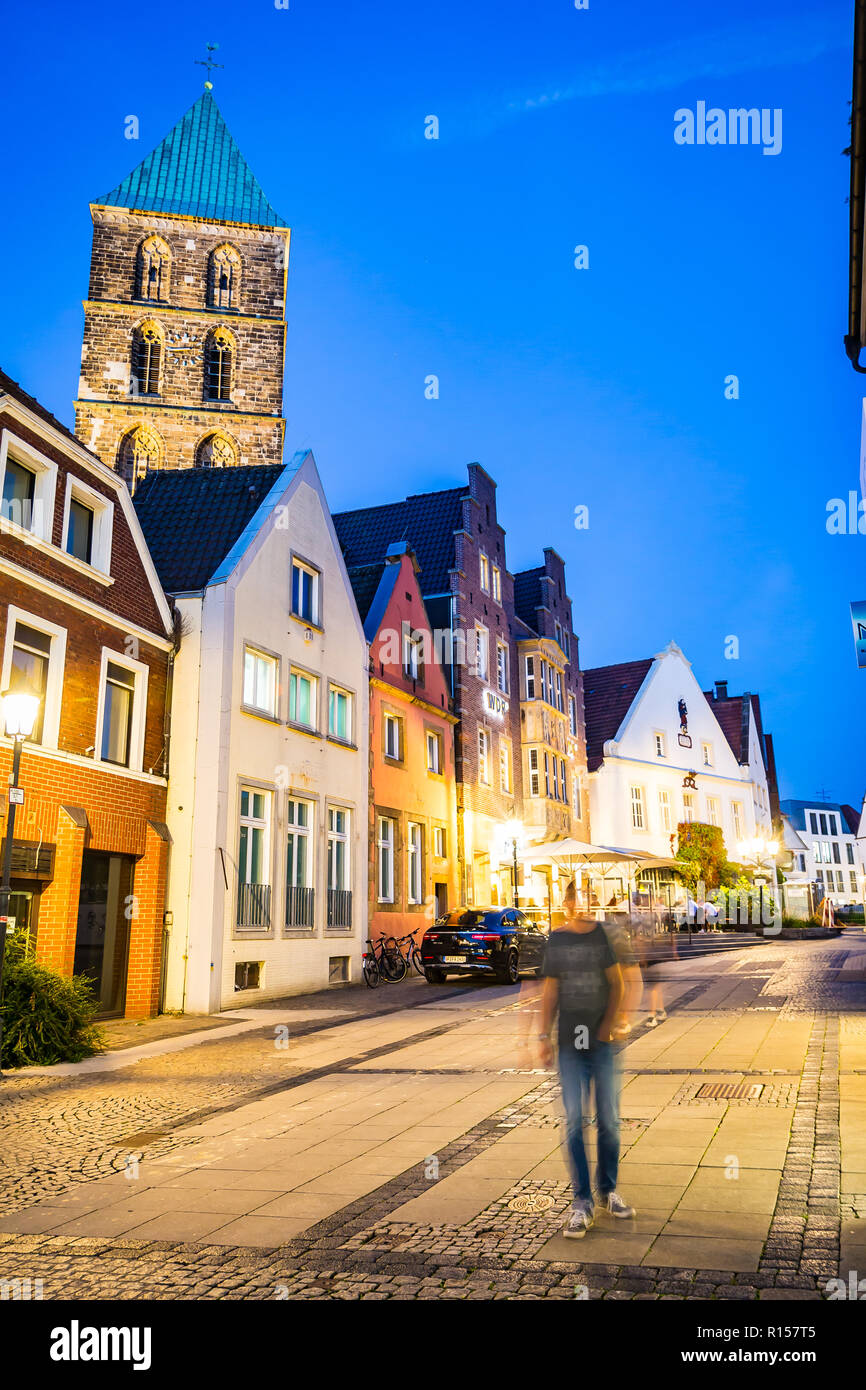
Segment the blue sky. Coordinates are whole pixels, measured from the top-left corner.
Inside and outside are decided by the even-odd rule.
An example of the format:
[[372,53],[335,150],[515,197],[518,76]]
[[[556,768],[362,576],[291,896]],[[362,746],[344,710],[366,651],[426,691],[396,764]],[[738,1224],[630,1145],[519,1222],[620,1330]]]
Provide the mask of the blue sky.
[[[584,12],[567,0],[442,0],[435,6],[291,0],[287,11],[265,3],[172,6],[169,40],[135,8],[91,2],[83,13],[54,1],[7,17],[1,109],[7,154],[6,206],[0,229],[5,267],[0,364],[68,424],[76,388],[90,243],[89,205],[146,155],[201,92],[205,41],[220,42],[214,96],[271,202],[293,227],[286,376],[287,447],[313,446],[334,511],[464,482],[466,462],[477,460],[496,478],[511,570],[537,564],[544,544],[564,554],[584,666],[649,656],[674,637],[706,688],[718,677],[761,694],[766,727],[774,733],[783,795],[859,802],[866,787],[866,741],[862,738],[865,673],[855,669],[848,602],[866,597],[865,537],[826,534],[827,501],[857,487],[862,382],[846,361],[848,131],[853,7],[848,4],[733,3],[720,7],[593,0]],[[697,105],[782,109],[783,149],[773,157],[752,146],[677,146],[674,111]],[[123,138],[126,115],[139,116],[140,141]],[[589,246],[589,270],[575,270],[573,247]],[[574,530],[575,506],[589,506],[589,529]],[[424,139],[426,116],[439,116],[440,139]],[[440,377],[439,400],[424,399],[427,375]],[[728,375],[739,377],[739,400],[723,396]],[[725,660],[725,639],[739,638],[739,660]]]

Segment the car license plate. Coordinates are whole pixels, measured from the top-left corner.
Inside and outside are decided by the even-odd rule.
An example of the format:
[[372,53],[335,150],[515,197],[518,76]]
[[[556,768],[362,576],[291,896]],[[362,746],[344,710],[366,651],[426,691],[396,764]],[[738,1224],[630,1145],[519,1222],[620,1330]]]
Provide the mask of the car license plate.
[[443,957],[443,963],[448,964],[466,963],[466,956],[462,955],[447,955]]

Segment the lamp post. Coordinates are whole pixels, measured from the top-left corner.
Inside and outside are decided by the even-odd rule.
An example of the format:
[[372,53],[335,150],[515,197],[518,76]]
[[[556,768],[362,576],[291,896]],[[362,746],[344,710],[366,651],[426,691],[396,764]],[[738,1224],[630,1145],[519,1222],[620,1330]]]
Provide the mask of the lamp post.
[[[742,842],[737,846],[740,856],[754,859],[758,867],[765,873],[768,862],[772,870],[775,881],[775,858],[779,851],[780,847],[777,841],[759,836],[752,840]],[[763,880],[759,885],[759,914],[761,926],[763,928]]]
[[511,843],[512,852],[513,907],[519,909],[518,890],[518,845],[523,833],[523,827],[520,821],[512,820],[507,822],[504,828],[506,844]]
[[[2,986],[9,903],[11,892],[11,873],[16,807],[23,800],[18,787],[22,745],[31,736],[39,710],[40,697],[18,692],[7,692],[0,700],[6,737],[13,740],[13,766],[10,780],[6,829],[0,890],[0,1004],[2,1004]],[[3,1026],[2,1009],[0,1009],[0,1057],[2,1057],[2,1032]]]

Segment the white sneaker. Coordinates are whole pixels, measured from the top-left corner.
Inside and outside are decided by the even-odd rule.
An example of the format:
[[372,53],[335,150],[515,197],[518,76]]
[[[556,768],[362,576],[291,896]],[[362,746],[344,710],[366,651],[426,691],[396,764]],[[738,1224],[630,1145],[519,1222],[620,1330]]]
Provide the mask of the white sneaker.
[[630,1218],[636,1216],[636,1209],[628,1205],[616,1191],[608,1194],[606,1201],[606,1209],[609,1214],[615,1217],[622,1218]]
[[593,1206],[592,1202],[576,1202],[574,1206],[567,1225],[562,1234],[567,1238],[583,1238],[594,1222]]
[[646,1027],[653,1027],[657,1026],[658,1020],[655,1015],[650,1015],[646,1022]]
[[656,1018],[656,1022],[661,1022],[666,1021],[667,1017],[667,1012],[663,1009],[658,1011]]

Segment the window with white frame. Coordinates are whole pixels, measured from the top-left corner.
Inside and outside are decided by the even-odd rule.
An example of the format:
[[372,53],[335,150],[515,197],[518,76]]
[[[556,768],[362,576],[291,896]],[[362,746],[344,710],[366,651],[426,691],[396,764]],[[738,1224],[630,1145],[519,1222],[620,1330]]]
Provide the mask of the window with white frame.
[[708,823],[713,826],[721,826],[721,818],[719,798],[712,796],[707,796],[707,815]]
[[484,593],[489,593],[490,589],[490,566],[488,556],[482,552],[479,557],[480,565],[480,584],[481,588]]
[[512,789],[511,784],[511,744],[507,738],[500,736],[499,743],[500,789],[503,793],[510,794]]
[[478,736],[479,782],[486,785],[490,785],[490,732],[483,727],[479,727]]
[[666,758],[666,752],[665,736],[663,732],[655,731],[653,736],[654,740],[655,755],[659,758]]
[[440,826],[435,826],[433,832],[433,852],[435,857],[441,859],[446,858],[447,852],[447,846],[446,831],[444,827]]
[[240,792],[239,845],[238,869],[240,884],[265,884],[269,882],[270,832],[270,792],[257,788],[243,786]]
[[577,704],[575,696],[569,693],[568,700],[569,728],[570,734],[574,737],[578,737],[577,716]]
[[564,712],[562,676],[558,669],[555,673],[555,702],[558,712]]
[[329,722],[328,726],[329,736],[344,742],[352,742],[352,693],[332,684],[329,687]]
[[429,729],[426,733],[427,763],[427,771],[436,774],[441,774],[443,768],[441,735],[435,731]]
[[832,837],[838,834],[836,815],[828,813],[828,819],[829,833]]
[[287,886],[290,890],[298,888],[310,888],[313,883],[313,871],[312,852],[313,842],[312,833],[314,810],[313,803],[303,799],[291,796],[287,800]]
[[423,898],[422,867],[422,828],[420,824],[415,822],[408,822],[408,881],[407,885],[409,905],[419,905]]
[[535,658],[528,655],[525,659],[525,677],[526,699],[535,699]]
[[102,653],[96,745],[97,756],[102,761],[138,770],[142,768],[147,693],[148,667],[143,663],[103,648]]
[[846,847],[847,863],[852,866],[855,863],[854,848],[850,842],[846,842]]
[[713,767],[713,753],[712,744],[708,742],[702,742],[702,753],[703,765],[707,767]]
[[395,821],[390,817],[378,816],[378,901],[385,903],[394,903],[394,877]]
[[317,626],[320,622],[320,587],[321,577],[319,571],[298,559],[293,559],[291,578],[291,610],[294,616]]
[[743,817],[743,808],[742,803],[734,800],[731,804],[733,831],[735,842],[742,841],[744,832]]
[[52,537],[57,466],[31,446],[12,435],[8,429],[3,431],[0,447],[0,474],[2,478],[2,510],[0,514],[0,524],[4,528],[16,528],[47,543],[51,543]]
[[407,623],[403,636],[403,670],[406,677],[415,681],[419,680],[422,675],[422,634],[409,631]]
[[110,571],[113,521],[113,504],[104,495],[67,473],[62,540],[63,549],[75,558],[107,575]]
[[399,761],[402,757],[402,739],[401,718],[385,711],[383,719],[384,735],[384,753],[387,758]]
[[501,604],[502,600],[501,595],[501,572],[498,566],[494,565],[492,568],[492,596],[495,602]]
[[631,809],[632,826],[634,829],[641,830],[645,829],[644,799],[643,787],[636,785],[632,785],[630,789]]
[[693,823],[695,816],[695,801],[694,794],[690,792],[683,793],[683,820],[687,823]]
[[582,786],[580,774],[574,773],[572,781],[572,798],[573,813],[577,819],[582,819]]
[[545,796],[549,798],[551,794],[550,769],[550,755],[546,750],[544,753],[544,768],[545,790]]
[[540,795],[540,776],[538,748],[530,748],[529,753],[530,795],[536,797]]
[[304,671],[292,668],[290,672],[289,691],[289,718],[290,722],[309,729],[315,729],[317,721],[317,678]]
[[476,624],[475,631],[476,663],[476,673],[481,680],[486,682],[489,677],[489,658],[488,639],[489,635],[487,630],[482,624]]
[[66,630],[11,605],[7,610],[6,643],[3,660],[2,691],[35,696],[39,701],[36,719],[29,741],[51,747],[57,746],[64,671]]
[[660,789],[658,793],[659,811],[662,832],[671,833],[673,830],[671,800],[669,791],[665,789]]
[[507,694],[509,690],[509,654],[507,644],[498,641],[497,646],[497,686],[500,692]]
[[243,703],[246,707],[276,717],[276,706],[278,682],[278,659],[247,645],[244,650]]
[[566,769],[566,764],[564,759],[560,759],[560,777],[561,799],[564,804],[568,802],[567,780]]
[[349,843],[349,811],[343,808],[328,807],[327,870],[328,887],[332,890],[348,890],[350,886]]

